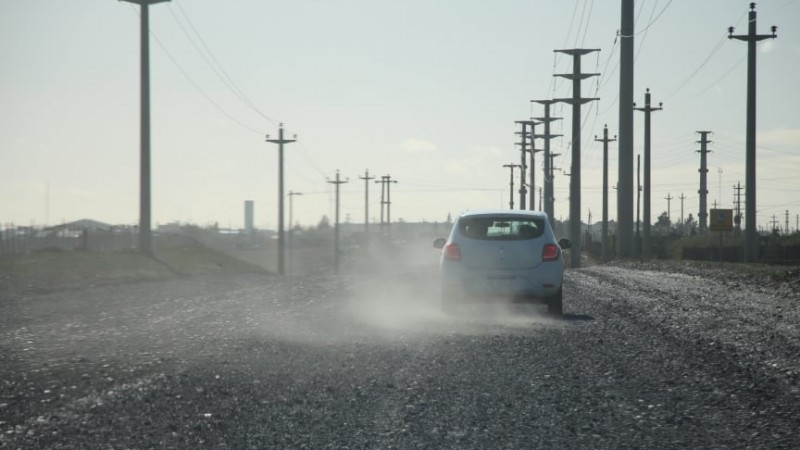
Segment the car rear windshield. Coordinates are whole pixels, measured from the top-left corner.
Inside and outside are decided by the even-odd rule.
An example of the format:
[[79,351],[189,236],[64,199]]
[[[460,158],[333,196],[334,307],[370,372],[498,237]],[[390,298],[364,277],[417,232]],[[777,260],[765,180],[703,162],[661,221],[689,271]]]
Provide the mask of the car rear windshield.
[[476,217],[461,218],[459,221],[459,230],[461,234],[469,238],[481,240],[521,240],[534,239],[543,235],[545,228],[545,219],[524,217],[494,217],[480,216]]

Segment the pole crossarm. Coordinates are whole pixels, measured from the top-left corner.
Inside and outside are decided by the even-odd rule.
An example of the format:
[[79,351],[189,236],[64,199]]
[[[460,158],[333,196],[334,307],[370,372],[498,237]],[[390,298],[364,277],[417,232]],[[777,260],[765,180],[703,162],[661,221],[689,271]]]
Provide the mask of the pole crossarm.
[[165,2],[171,1],[169,0],[120,0],[120,1],[132,3],[140,5],[149,4],[147,5]]
[[558,99],[554,99],[555,101],[568,104],[572,106],[581,105],[592,101],[601,100],[598,98],[560,98]]
[[600,75],[600,73],[582,73],[578,74],[554,74],[555,77],[559,77],[568,79],[572,81],[588,79],[589,78]]

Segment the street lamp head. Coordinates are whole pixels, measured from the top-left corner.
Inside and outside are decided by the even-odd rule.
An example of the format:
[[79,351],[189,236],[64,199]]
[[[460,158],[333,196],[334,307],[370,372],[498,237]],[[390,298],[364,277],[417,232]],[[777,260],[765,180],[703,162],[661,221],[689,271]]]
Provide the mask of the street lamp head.
[[267,135],[266,133],[265,138],[267,141],[270,137],[270,135],[268,134]]
[[756,3],[755,2],[751,2],[750,4],[750,8],[751,10],[755,10],[756,6]]
[[293,137],[293,139],[297,139],[297,134],[294,134]]
[[777,37],[777,33],[776,35],[777,29],[779,27],[775,26],[772,26],[771,29],[772,33],[772,37],[775,38]]
[[735,29],[733,26],[729,26],[731,27],[728,27],[729,37],[730,38],[731,38]]

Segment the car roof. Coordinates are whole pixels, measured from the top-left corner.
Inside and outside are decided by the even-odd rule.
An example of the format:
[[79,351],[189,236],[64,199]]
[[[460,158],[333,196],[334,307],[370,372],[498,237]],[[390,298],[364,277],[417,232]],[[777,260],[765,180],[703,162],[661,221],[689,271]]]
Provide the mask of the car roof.
[[501,215],[506,216],[529,217],[534,218],[547,219],[547,214],[541,211],[525,210],[493,209],[479,209],[477,210],[473,210],[463,211],[459,214],[459,218],[465,218],[477,216],[482,216]]

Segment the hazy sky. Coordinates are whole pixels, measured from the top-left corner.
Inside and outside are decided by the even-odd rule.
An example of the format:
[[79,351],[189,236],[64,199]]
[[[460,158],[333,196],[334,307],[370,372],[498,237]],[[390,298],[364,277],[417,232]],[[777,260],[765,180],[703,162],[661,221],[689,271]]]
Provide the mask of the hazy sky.
[[[602,146],[593,140],[607,123],[612,135],[618,132],[619,1],[467,0],[238,0],[176,0],[151,6],[153,225],[176,221],[242,227],[244,200],[255,200],[257,226],[277,226],[277,146],[265,142],[264,134],[276,135],[279,120],[299,141],[286,147],[286,189],[305,194],[294,199],[294,221],[313,225],[334,210],[332,179],[338,169],[350,182],[342,186],[342,220],[364,221],[364,175],[392,175],[392,219],[441,221],[463,209],[508,206],[508,170],[501,165],[519,161],[515,121],[542,114],[529,100],[571,96],[571,84],[551,75],[571,71],[571,58],[555,55],[553,49],[582,47],[602,50],[583,58],[583,71],[603,74],[583,82],[584,95],[602,98],[583,107],[583,221],[601,219]],[[139,155],[139,6],[113,0],[27,0],[0,2],[0,99],[0,222],[29,225],[90,218],[111,223],[138,223]],[[744,182],[746,43],[726,39],[729,25],[746,34],[748,1],[728,0],[637,0],[635,100],[642,104],[646,87],[665,109],[652,114],[653,219],[667,209],[666,195],[672,194],[672,219],[680,218],[680,195],[685,194],[684,214],[698,214],[698,130],[713,130],[709,168],[709,202],[732,208],[734,183]],[[765,0],[758,3],[760,34],[777,24],[779,38],[758,44],[758,224],[765,227],[775,213],[783,224],[788,209],[792,229],[800,212],[800,0]],[[553,127],[566,137],[553,140],[557,168],[569,172],[570,106],[557,106],[553,113],[566,119]],[[569,178],[556,171],[556,217],[567,219]],[[378,221],[380,186],[370,182],[370,217]],[[635,113],[635,152],[643,148],[642,112]],[[617,147],[611,144],[611,185],[617,180]],[[610,218],[616,217],[616,191],[610,190]],[[537,184],[541,185],[541,157],[537,158]]]

